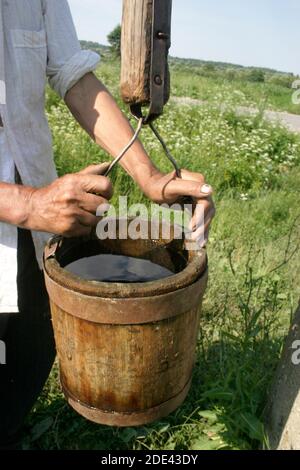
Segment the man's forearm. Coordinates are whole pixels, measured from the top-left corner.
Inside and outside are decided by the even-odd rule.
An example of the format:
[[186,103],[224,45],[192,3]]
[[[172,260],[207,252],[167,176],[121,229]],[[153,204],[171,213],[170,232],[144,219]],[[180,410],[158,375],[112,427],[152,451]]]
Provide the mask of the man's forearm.
[[10,184],[1,182],[0,185],[0,221],[21,227],[27,228],[26,226],[28,221],[30,210],[30,204],[31,196],[34,190],[33,188],[14,184]]
[[[67,105],[78,122],[98,144],[108,152],[113,157],[117,156],[129,141],[133,135],[133,131],[128,121],[121,111],[111,95],[105,87],[94,75],[90,73],[83,77],[67,94],[65,100]],[[137,141],[123,158],[121,162],[122,166],[139,185],[143,189],[145,189],[145,181],[158,172],[157,168],[153,164],[147,154],[140,141]]]

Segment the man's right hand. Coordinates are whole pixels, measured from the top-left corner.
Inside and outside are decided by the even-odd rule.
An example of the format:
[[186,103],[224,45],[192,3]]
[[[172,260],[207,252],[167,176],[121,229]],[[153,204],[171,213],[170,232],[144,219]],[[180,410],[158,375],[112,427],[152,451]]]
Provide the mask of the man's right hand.
[[110,180],[106,177],[102,176],[108,168],[109,163],[97,165],[93,165],[88,167],[79,173],[66,175],[58,179],[48,186],[40,189],[33,189],[30,195],[28,216],[25,227],[29,229],[48,232],[67,237],[74,237],[87,235],[91,233],[91,228],[96,226],[101,218],[96,216],[97,210],[100,205],[107,204],[113,193],[113,189]]

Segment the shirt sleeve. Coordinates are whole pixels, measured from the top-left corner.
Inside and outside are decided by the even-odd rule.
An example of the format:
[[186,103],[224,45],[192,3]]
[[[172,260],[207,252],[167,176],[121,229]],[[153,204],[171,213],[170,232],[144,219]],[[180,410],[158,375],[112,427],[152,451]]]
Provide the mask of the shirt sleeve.
[[100,60],[100,56],[94,52],[82,50],[79,43],[70,10],[67,0],[44,0],[44,9],[45,25],[47,37],[48,56],[47,67],[47,74],[50,86],[63,98],[64,98],[68,90],[74,85],[87,73],[96,69]]

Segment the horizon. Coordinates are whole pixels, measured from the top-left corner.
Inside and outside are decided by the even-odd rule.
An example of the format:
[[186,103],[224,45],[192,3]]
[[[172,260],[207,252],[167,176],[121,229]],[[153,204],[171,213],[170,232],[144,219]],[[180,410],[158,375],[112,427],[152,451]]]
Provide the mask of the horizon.
[[[212,0],[208,2],[204,0],[173,0],[172,33],[172,46],[169,55],[179,58],[201,60],[209,62],[221,62],[244,67],[265,68],[285,73],[300,74],[300,51],[297,46],[300,42],[300,33],[297,22],[300,12],[300,3],[296,0],[286,0],[283,4],[282,0],[252,0],[246,3],[238,0]],[[97,42],[107,46],[107,35],[121,21],[122,11],[122,0],[111,0],[107,2],[103,0],[69,0],[70,5],[78,35],[83,40]]]
[[[217,64],[236,67],[242,68],[255,69],[260,69],[265,70],[271,72],[276,72],[276,73],[292,75],[296,77],[300,77],[300,73],[296,74],[293,72],[280,70],[268,67],[252,65],[244,65],[236,63],[219,61],[211,60],[207,60],[202,58],[188,57],[181,57],[169,54],[169,58],[178,60],[193,61],[197,61],[207,63]],[[94,43],[101,47],[112,47],[108,43],[104,44],[89,39],[85,39],[79,38],[80,42]]]

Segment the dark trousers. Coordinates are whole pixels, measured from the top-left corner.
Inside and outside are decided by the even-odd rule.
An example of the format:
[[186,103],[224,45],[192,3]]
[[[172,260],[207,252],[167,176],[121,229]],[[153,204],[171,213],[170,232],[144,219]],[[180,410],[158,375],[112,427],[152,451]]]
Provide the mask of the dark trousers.
[[0,340],[4,341],[6,348],[6,365],[0,365],[0,446],[7,442],[20,432],[24,421],[42,390],[50,372],[55,358],[55,349],[53,333],[49,310],[49,304],[42,273],[39,268],[36,260],[32,238],[30,232],[25,230],[18,230],[18,274],[17,279],[19,299],[19,314],[0,314]]

